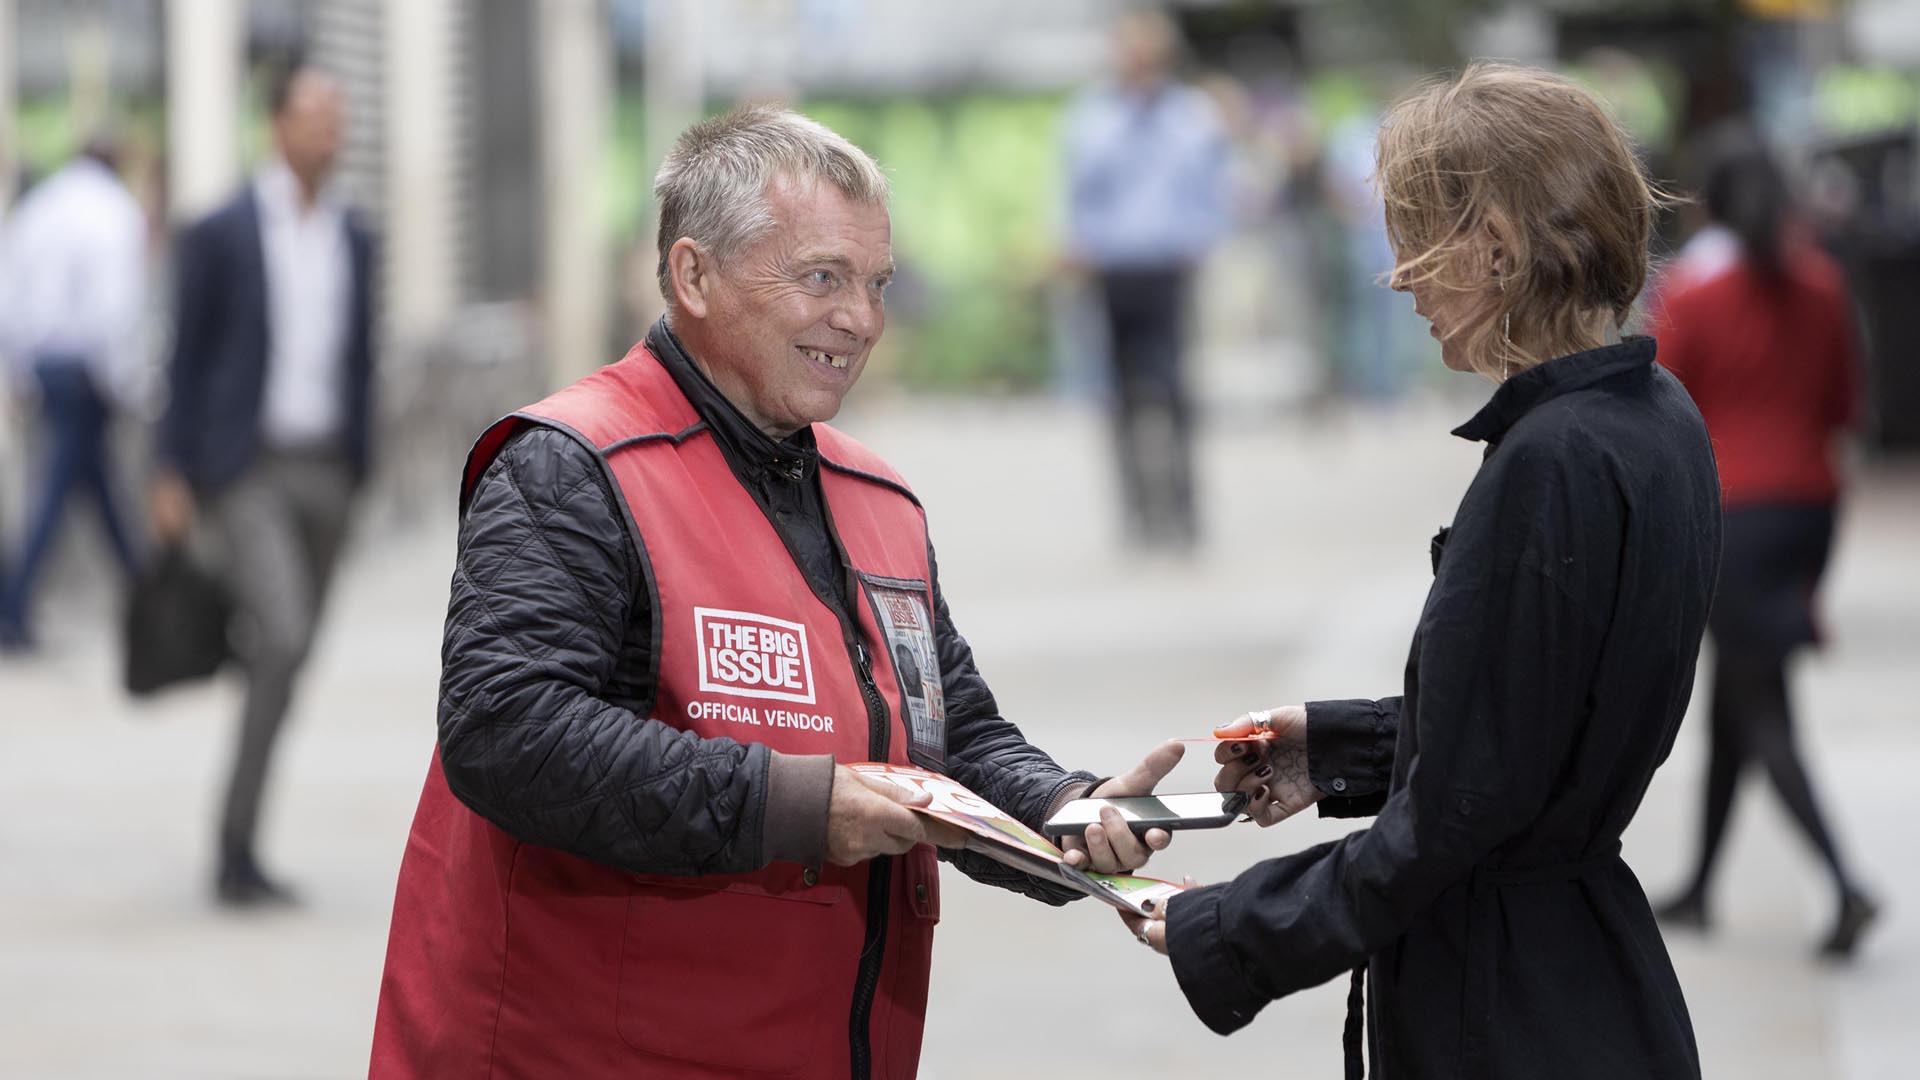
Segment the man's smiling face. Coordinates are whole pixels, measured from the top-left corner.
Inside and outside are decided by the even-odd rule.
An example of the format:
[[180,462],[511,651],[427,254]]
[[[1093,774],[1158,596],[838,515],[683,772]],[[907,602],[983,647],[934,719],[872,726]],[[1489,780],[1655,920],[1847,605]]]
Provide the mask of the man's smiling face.
[[832,418],[861,373],[885,325],[883,292],[893,272],[889,215],[884,206],[852,201],[830,183],[800,183],[777,177],[764,193],[774,226],[718,269],[703,320],[703,348],[695,350],[695,359],[725,396],[755,425],[774,438],[783,438],[811,424]]

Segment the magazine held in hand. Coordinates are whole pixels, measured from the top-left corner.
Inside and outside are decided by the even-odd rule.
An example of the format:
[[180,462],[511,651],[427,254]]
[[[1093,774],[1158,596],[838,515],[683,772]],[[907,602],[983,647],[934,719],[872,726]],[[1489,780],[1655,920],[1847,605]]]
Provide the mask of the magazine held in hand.
[[928,806],[911,808],[917,812],[966,830],[967,848],[1026,873],[1072,888],[1133,915],[1147,915],[1146,901],[1159,901],[1181,891],[1181,886],[1148,877],[1091,873],[1066,864],[1063,852],[1044,837],[948,777],[913,767],[870,762],[851,763],[847,767],[875,781],[885,781],[913,793],[925,792],[930,798]]

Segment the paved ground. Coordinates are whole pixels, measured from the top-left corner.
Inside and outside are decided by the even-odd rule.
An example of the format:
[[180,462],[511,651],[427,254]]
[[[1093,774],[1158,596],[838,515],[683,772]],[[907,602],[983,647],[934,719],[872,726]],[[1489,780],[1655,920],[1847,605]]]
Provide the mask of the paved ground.
[[[363,1072],[395,869],[430,745],[439,627],[452,546],[445,526],[397,533],[372,521],[362,532],[285,751],[269,822],[268,861],[302,887],[309,902],[299,911],[239,919],[214,912],[206,895],[213,799],[234,703],[232,688],[210,688],[135,707],[112,690],[108,598],[84,587],[48,626],[44,657],[0,664],[0,1077],[341,1077]],[[1131,558],[1111,541],[1108,479],[1098,418],[1062,405],[870,402],[848,424],[894,460],[927,496],[947,594],[1008,714],[1065,762],[1111,773],[1166,735],[1193,733],[1254,705],[1393,692],[1426,579],[1426,537],[1447,518],[1478,453],[1444,433],[1470,409],[1457,405],[1305,421],[1245,413],[1224,416],[1204,445],[1209,547],[1193,564]],[[1849,849],[1888,902],[1889,916],[1855,968],[1834,972],[1810,959],[1830,903],[1809,856],[1755,783],[1739,810],[1713,939],[1672,942],[1712,1078],[1909,1077],[1920,1048],[1910,1009],[1920,998],[1920,932],[1908,915],[1920,886],[1910,835],[1920,743],[1906,678],[1920,644],[1920,472],[1873,472],[1850,505],[1829,599],[1837,647],[1806,665],[1798,690],[1815,766]],[[1214,1038],[1187,1011],[1164,961],[1139,948],[1106,912],[1085,904],[1056,912],[948,874],[923,1076],[1109,1076],[1118,1062],[1142,1076],[1336,1075],[1343,987],[1325,987],[1270,1007],[1248,1034]],[[1675,883],[1692,848],[1702,740],[1691,724],[1627,838],[1628,859],[1656,893]],[[1186,837],[1155,868],[1217,881],[1253,861],[1337,834],[1340,826],[1307,821]],[[1175,775],[1178,787],[1202,788],[1211,769],[1192,762]]]

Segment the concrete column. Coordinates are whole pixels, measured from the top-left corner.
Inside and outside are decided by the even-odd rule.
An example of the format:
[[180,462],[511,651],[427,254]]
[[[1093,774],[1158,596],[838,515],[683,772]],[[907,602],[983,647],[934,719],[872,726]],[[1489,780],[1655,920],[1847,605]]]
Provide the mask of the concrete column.
[[704,79],[702,41],[702,23],[699,0],[657,0],[646,6],[644,71],[645,145],[645,173],[648,183],[679,133],[700,117],[704,102]]
[[111,87],[110,40],[103,14],[97,8],[82,8],[73,13],[66,43],[68,60],[68,118],[76,139],[83,141],[91,136],[108,117]]
[[618,358],[609,354],[610,247],[600,203],[599,182],[607,138],[612,82],[612,52],[596,0],[550,0],[542,4],[539,28],[540,130],[546,229],[543,248],[542,293],[548,366],[557,386]]
[[15,0],[0,0],[0,217],[4,217],[4,209],[11,204],[19,162],[16,116],[17,108],[17,56],[18,44],[15,16]]
[[167,65],[169,210],[174,219],[191,219],[209,210],[230,193],[237,182],[239,110],[243,91],[243,11],[240,0],[167,0]]
[[[642,177],[647,185],[681,131],[701,117],[706,93],[701,0],[653,0],[646,7],[643,95],[645,115]],[[659,292],[654,271],[657,265],[656,214],[649,198],[649,212],[630,252],[631,278],[627,300],[636,321],[646,324],[665,310],[666,300]]]
[[454,77],[456,14],[453,0],[409,0],[384,6],[386,161],[386,219],[383,240],[388,260],[388,316],[391,334],[397,342],[415,341],[442,330],[458,302],[456,243],[457,155],[453,122],[456,112]]

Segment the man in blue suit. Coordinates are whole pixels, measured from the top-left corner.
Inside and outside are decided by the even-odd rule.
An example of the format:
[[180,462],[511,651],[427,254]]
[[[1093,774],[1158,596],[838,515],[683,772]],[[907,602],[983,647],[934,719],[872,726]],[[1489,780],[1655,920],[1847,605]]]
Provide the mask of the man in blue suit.
[[292,894],[263,873],[255,856],[256,826],[271,754],[309,647],[346,528],[352,494],[367,473],[372,415],[371,238],[351,213],[322,190],[341,144],[345,105],[339,83],[316,68],[299,66],[273,81],[269,99],[274,152],[239,195],[185,231],[178,241],[176,336],[150,516],[161,541],[180,544],[198,521],[223,545],[225,574],[236,601],[248,684],[220,828],[217,897],[232,907],[287,902]]

